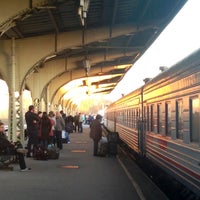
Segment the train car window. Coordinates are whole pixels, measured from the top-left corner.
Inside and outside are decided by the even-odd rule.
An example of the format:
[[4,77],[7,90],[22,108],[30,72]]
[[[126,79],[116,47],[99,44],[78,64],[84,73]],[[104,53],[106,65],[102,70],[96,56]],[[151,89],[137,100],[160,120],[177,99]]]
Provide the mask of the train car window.
[[138,107],[137,111],[138,110],[137,115],[137,119],[138,121],[141,114],[140,113],[140,109]]
[[172,126],[171,119],[171,105],[169,101],[167,104],[166,102],[165,109],[166,113],[165,111],[166,115],[166,127],[165,125],[166,129],[165,127],[166,133],[167,136],[171,136],[171,124]]
[[123,124],[125,124],[126,114],[126,110],[123,110]]
[[124,112],[120,111],[119,116],[119,123],[121,124],[123,120],[123,113]]
[[133,121],[133,125],[135,129],[136,127],[136,110],[135,108],[133,112],[134,112]]
[[143,117],[145,120],[146,116],[146,106],[144,106],[143,111]]
[[157,133],[161,133],[161,132],[162,128],[161,130],[162,125],[161,116],[161,104],[158,104],[157,107]]
[[133,121],[134,113],[132,108],[131,111],[131,119],[130,120],[131,124],[131,128],[133,128]]
[[128,111],[128,127],[132,127],[132,121],[131,123],[132,119],[132,110],[130,108]]
[[147,118],[146,116],[147,120],[147,131],[151,130],[150,129],[149,127],[150,125],[150,120],[149,122],[150,118],[150,116],[149,105],[147,108]]
[[[146,124],[146,119],[147,119],[147,107],[145,105],[143,109],[143,121],[145,123],[145,126],[148,125]],[[145,127],[146,128],[146,127]]]
[[124,121],[124,113],[125,115],[124,110],[122,110],[122,117],[121,122],[123,125]]
[[177,102],[176,100],[176,137],[179,139],[183,140],[183,123],[184,125],[183,120],[183,102],[182,100],[178,100]]
[[135,121],[134,125],[135,123],[135,128],[137,128],[137,123],[138,111],[136,107],[135,112]]
[[128,121],[129,117],[129,110],[127,108],[126,117],[126,124],[127,128],[129,125]]
[[112,120],[115,121],[116,120],[116,116],[115,118],[116,115],[115,112],[112,112]]
[[198,142],[199,144],[200,140],[200,120],[199,105],[200,105],[199,100],[198,98],[194,98],[190,99],[190,131],[191,135],[190,136],[191,142]]
[[128,126],[128,110],[126,110],[126,114],[125,121],[126,126]]
[[150,131],[154,132],[152,131],[154,131],[154,109],[153,105],[151,105],[150,112]]
[[126,110],[123,110],[123,125],[125,122],[126,114]]
[[128,110],[127,113],[128,111],[127,116],[127,126],[130,127],[130,110],[128,108]]
[[136,128],[139,128],[137,126],[140,114],[140,109],[139,108],[135,109],[137,110],[136,115],[137,113],[136,118]]
[[126,110],[123,110],[123,124],[127,123],[126,122]]
[[128,110],[126,110],[126,111],[125,115],[126,113],[125,118],[125,125],[128,126]]

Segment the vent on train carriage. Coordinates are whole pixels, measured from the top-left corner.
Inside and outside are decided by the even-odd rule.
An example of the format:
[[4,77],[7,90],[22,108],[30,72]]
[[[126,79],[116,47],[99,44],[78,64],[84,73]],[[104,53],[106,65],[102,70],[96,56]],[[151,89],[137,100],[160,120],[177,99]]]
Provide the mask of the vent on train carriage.
[[167,70],[169,68],[165,66],[160,66],[159,69],[162,73],[163,72]]
[[151,80],[153,79],[151,78],[147,78],[143,79],[143,80],[145,84]]

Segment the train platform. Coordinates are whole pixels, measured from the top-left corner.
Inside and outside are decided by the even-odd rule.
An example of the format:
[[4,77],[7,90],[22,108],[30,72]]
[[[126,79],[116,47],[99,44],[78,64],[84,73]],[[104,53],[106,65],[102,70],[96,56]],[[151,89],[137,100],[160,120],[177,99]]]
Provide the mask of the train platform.
[[13,171],[0,170],[1,184],[0,182],[1,199],[12,200],[34,200],[38,199],[51,200],[59,200],[63,199],[78,200],[91,200],[89,199],[99,200],[152,200],[157,199],[162,200],[166,200],[167,198],[160,190],[138,167],[134,162],[127,168],[120,156],[112,157],[93,157],[93,143],[89,136],[89,127],[84,125],[83,133],[73,133],[69,135],[71,140],[69,144],[63,144],[63,150],[60,151],[60,156],[58,160],[49,160],[45,161],[35,160],[31,158],[26,158],[27,166],[32,168],[32,170],[28,172],[20,172],[18,163],[13,165],[14,169]]

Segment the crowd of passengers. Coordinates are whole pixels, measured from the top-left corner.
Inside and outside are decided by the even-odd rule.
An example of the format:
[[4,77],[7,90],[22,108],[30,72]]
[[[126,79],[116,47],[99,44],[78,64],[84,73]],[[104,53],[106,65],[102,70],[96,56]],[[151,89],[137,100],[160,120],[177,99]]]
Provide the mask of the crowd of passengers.
[[[61,150],[63,147],[63,137],[67,140],[64,142],[69,143],[70,141],[69,134],[75,132],[83,133],[83,124],[89,124],[94,120],[93,116],[86,117],[84,114],[80,113],[76,113],[75,117],[71,115],[66,115],[62,110],[60,111],[55,112],[51,111],[49,113],[40,111],[38,112],[35,111],[35,107],[32,105],[30,105],[28,110],[25,114],[25,118],[27,126],[26,130],[25,131],[25,135],[28,139],[27,148],[28,152],[27,153],[27,157],[31,157],[34,150],[39,145],[43,148],[47,148],[49,144],[52,144],[56,146]],[[64,132],[65,136],[62,136]]]
[[[70,142],[69,134],[74,132],[83,133],[83,124],[89,124],[89,126],[94,119],[93,116],[86,117],[85,115],[77,112],[75,116],[69,115],[67,116],[63,111],[59,111],[55,112],[51,111],[49,113],[40,111],[36,112],[34,105],[30,105],[28,110],[25,114],[25,119],[27,127],[25,130],[25,136],[28,140],[26,149],[24,149],[20,142],[13,143],[8,141],[5,128],[4,123],[0,121],[0,152],[4,152],[4,151],[9,149],[9,156],[10,154],[10,149],[19,161],[20,171],[30,171],[31,168],[26,167],[26,163],[24,157],[25,154],[28,157],[34,157],[34,152],[39,147],[44,149],[48,149],[48,145],[52,145],[57,147],[60,151],[63,147],[63,138],[65,138],[67,144]],[[62,136],[64,132],[65,136]]]

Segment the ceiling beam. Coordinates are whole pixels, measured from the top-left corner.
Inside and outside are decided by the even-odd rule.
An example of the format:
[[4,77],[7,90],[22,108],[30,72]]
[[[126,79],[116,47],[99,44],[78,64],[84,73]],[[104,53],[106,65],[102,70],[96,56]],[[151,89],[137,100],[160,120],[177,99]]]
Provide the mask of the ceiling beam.
[[140,17],[139,17],[137,22],[137,26],[140,27],[142,21],[149,7],[152,0],[149,0],[145,3],[147,4],[143,4],[145,5],[141,13]]
[[118,0],[115,0],[113,9],[113,13],[111,23],[111,28],[115,22],[117,10],[118,2]]
[[[113,26],[115,22],[117,10],[118,0],[115,0],[114,3],[112,17],[109,30],[109,38],[107,44],[107,46],[110,46],[110,41],[112,37],[112,32]],[[106,60],[106,56],[108,52],[108,48],[106,48],[105,54],[105,58]]]
[[57,35],[59,32],[60,32],[58,26],[54,17],[51,10],[49,9],[47,9],[49,15],[55,30],[56,30]]
[[96,46],[91,46],[89,45],[84,48],[98,49],[102,49],[100,48],[104,49],[108,48],[109,49],[121,49],[125,48],[126,49],[130,49],[136,51],[138,51],[142,49],[144,47],[142,46],[137,46],[139,47],[133,46],[125,46],[127,45],[123,46],[110,46],[112,45],[106,46],[100,46],[102,45]]
[[18,27],[19,26],[15,26],[15,27],[11,29],[20,37],[20,39],[24,38],[23,34],[21,32]]

